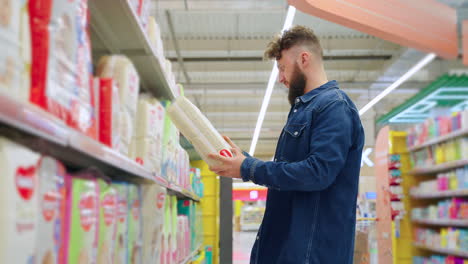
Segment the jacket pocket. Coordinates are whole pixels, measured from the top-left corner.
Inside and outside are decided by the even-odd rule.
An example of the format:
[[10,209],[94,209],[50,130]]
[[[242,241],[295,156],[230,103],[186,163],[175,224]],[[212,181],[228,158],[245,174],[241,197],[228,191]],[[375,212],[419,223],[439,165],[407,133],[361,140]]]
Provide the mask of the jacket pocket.
[[306,124],[288,124],[285,128],[286,133],[287,133],[291,136],[295,138],[296,138],[300,137],[303,133],[304,129],[305,131]]

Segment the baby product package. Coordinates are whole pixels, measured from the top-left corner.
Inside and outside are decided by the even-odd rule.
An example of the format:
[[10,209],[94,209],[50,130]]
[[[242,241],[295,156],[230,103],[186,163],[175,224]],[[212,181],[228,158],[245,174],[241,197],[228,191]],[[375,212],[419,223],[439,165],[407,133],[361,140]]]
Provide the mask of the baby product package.
[[38,228],[36,240],[36,263],[43,263],[54,264],[59,263],[64,244],[61,240],[61,228],[65,214],[65,179],[66,171],[64,166],[58,161],[50,157],[44,156],[40,159],[38,166],[38,200],[40,208],[38,223]]
[[119,130],[120,136],[119,152],[124,155],[130,157],[132,157],[131,152],[131,145],[135,126],[134,118],[131,114],[127,109],[121,109],[120,113],[119,114],[120,122],[119,120],[120,128]]
[[0,20],[0,50],[2,51],[0,54],[0,91],[13,97],[21,101],[29,101],[30,81],[31,47],[29,17],[27,2],[26,0],[6,0],[1,3]]
[[117,85],[121,101],[121,109],[125,108],[134,119],[137,111],[138,97],[140,84],[140,80],[137,72],[133,64],[127,57],[120,55],[114,55],[112,56],[105,56],[100,59],[97,68],[97,75],[102,78],[113,78]]
[[94,172],[80,172],[73,175],[69,174],[65,177],[66,195],[66,211],[62,231],[63,239],[63,243],[65,243],[63,263],[75,264],[92,263],[96,263],[96,259],[98,246],[99,210],[100,206],[99,201],[99,185]]
[[30,0],[29,5],[31,26],[32,54],[32,60],[31,91],[31,101],[65,121],[70,118],[72,102],[77,99],[77,63],[79,44],[78,46],[79,28],[78,20],[79,14],[79,0],[67,1]]
[[111,185],[117,190],[117,212],[116,235],[114,241],[114,264],[126,264],[128,259],[128,200],[129,184],[125,183],[116,182]]
[[153,16],[149,16],[148,20],[147,31],[148,37],[153,48],[159,61],[165,61],[164,56],[164,52],[163,43],[161,37],[161,32],[160,27]]
[[201,112],[197,107],[190,102],[187,98],[180,96],[167,108],[167,112],[173,122],[182,133],[194,146],[205,162],[207,162],[210,166],[214,166],[219,163],[214,160],[210,159],[206,156],[210,153],[218,153],[223,156],[228,157],[232,157],[229,145],[216,130],[210,122]]
[[0,194],[0,207],[2,214],[0,218],[0,259],[0,263],[32,263],[35,258],[35,246],[38,229],[37,224],[40,212],[38,197],[38,178],[37,167],[40,156],[36,153],[3,137],[0,137],[0,170],[2,175],[0,178],[0,184],[3,188]]
[[99,140],[104,144],[114,149],[118,150],[120,147],[120,104],[119,93],[116,85],[112,78],[100,78],[96,80],[96,81],[99,86],[99,132]]
[[161,249],[163,236],[164,216],[164,205],[166,197],[166,189],[156,184],[142,185],[142,204],[143,226],[143,263],[158,263],[161,258]]
[[68,125],[74,128],[92,138],[97,140],[97,120],[96,115],[97,110],[96,105],[96,99],[94,95],[91,49],[91,44],[88,27],[89,27],[89,19],[88,0],[73,0],[77,2],[76,20],[78,21],[77,26],[77,33],[76,40],[77,44],[76,63],[76,73],[75,71],[76,84],[75,89],[72,90],[73,96],[71,102],[71,106],[70,115],[67,121]]
[[128,186],[128,251],[128,264],[142,264],[142,224],[141,201],[141,187],[130,183]]
[[98,247],[97,264],[110,264],[114,263],[114,250],[117,227],[117,221],[118,201],[117,190],[109,182],[99,179],[100,195],[99,225],[99,240]]

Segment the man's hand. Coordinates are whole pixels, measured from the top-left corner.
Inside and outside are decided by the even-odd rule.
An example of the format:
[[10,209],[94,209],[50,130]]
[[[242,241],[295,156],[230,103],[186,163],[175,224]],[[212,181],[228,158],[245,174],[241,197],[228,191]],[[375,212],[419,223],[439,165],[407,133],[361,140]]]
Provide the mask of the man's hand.
[[228,157],[224,157],[218,154],[214,153],[208,155],[209,158],[219,161],[220,165],[216,166],[210,167],[210,170],[214,172],[218,175],[231,178],[241,178],[241,171],[240,169],[242,164],[246,157],[242,154],[242,150],[231,141],[229,137],[223,135],[223,138],[232,146],[231,151],[233,155],[233,158]]

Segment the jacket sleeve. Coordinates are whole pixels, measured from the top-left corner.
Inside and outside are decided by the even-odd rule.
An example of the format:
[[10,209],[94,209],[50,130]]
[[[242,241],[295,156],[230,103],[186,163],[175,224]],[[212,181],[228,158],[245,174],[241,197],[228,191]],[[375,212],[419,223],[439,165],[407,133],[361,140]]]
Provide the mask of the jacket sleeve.
[[266,162],[250,157],[246,158],[241,166],[241,174],[244,181],[250,180],[256,184],[265,186],[274,189],[288,191],[317,191],[324,190],[333,183],[337,176],[343,168],[346,162],[348,153],[353,143],[353,120],[357,120],[352,116],[357,114],[354,110],[349,107],[346,101],[340,100],[331,103],[320,111],[316,113],[313,130],[313,134],[310,139],[310,149],[309,156],[304,160],[296,162]]

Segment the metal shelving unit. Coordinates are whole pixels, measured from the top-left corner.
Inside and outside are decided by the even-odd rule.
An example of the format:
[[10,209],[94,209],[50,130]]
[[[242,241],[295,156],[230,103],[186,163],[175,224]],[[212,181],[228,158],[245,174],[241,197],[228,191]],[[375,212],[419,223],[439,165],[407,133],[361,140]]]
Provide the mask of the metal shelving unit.
[[89,1],[89,7],[91,14],[91,35],[93,46],[93,54],[98,57],[105,54],[123,54],[129,57],[135,66],[139,74],[143,87],[157,98],[173,99],[174,97],[170,85],[165,76],[161,62],[156,55],[156,53],[151,44],[144,29],[139,21],[137,16],[129,4],[128,0],[99,0],[99,1]]
[[422,144],[411,147],[408,150],[411,152],[413,152],[429,146],[433,145],[446,141],[457,138],[463,136],[468,135],[468,129],[462,129],[464,130],[460,130],[452,132],[443,136],[438,137],[430,140]]
[[411,196],[412,197],[416,199],[431,199],[444,198],[451,197],[464,196],[468,196],[468,189],[464,190],[459,190],[441,191],[437,192],[419,193],[412,193]]
[[411,220],[415,223],[427,225],[438,226],[444,226],[463,227],[468,227],[468,220],[450,219],[440,219],[436,220],[426,219],[413,219]]
[[18,102],[14,99],[6,95],[0,93],[0,134],[10,138],[32,149],[47,155],[53,156],[72,168],[80,169],[87,168],[95,168],[117,180],[122,180],[132,182],[153,183],[157,183],[167,188],[169,192],[181,198],[188,198],[197,201],[201,199],[191,192],[173,183],[170,183],[165,179],[160,176],[156,176],[136,162],[99,142],[84,135],[68,127],[55,117],[43,110],[32,104]]
[[414,246],[419,248],[422,249],[438,253],[447,255],[451,255],[460,257],[464,258],[468,258],[468,252],[464,251],[455,250],[439,248],[435,247],[427,246],[420,243],[414,243]]
[[462,167],[468,165],[468,159],[462,159],[464,160],[446,162],[446,163],[436,165],[423,168],[416,168],[410,171],[409,173],[413,175],[417,175],[432,174],[436,173],[450,170]]

